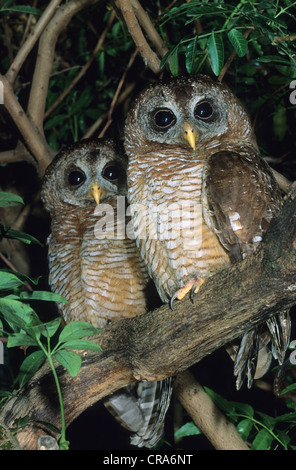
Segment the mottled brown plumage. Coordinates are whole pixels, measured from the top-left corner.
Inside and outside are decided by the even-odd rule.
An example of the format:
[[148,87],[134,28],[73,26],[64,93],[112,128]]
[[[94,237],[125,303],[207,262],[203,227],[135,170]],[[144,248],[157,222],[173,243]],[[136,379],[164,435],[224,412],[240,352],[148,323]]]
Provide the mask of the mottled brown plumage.
[[[163,301],[184,297],[189,290],[197,292],[199,287],[208,277],[233,262],[237,262],[256,249],[269,225],[271,219],[281,206],[281,194],[270,168],[260,156],[255,137],[247,114],[241,103],[226,86],[206,76],[197,76],[176,78],[150,86],[139,95],[127,116],[125,130],[125,148],[129,159],[128,172],[128,197],[131,205],[136,239],[143,259]],[[247,373],[249,387],[253,379],[258,349],[257,341],[258,333],[254,331],[245,335],[235,365],[238,388]],[[289,322],[285,312],[282,317],[273,318],[272,323],[284,325],[284,340],[273,334],[275,356],[282,358],[286,350],[289,333]]]
[[[134,240],[126,236],[126,168],[126,160],[115,147],[112,142],[89,138],[62,150],[47,169],[42,190],[42,200],[51,217],[51,231],[48,241],[49,271],[49,280],[52,290],[66,298],[70,304],[59,304],[60,311],[66,322],[77,320],[90,322],[97,327],[104,327],[108,321],[131,317],[145,313],[148,307],[147,299],[151,282],[145,265],[138,255]],[[162,382],[140,383],[124,388],[107,399],[106,405],[110,411],[124,427],[135,432],[131,443],[140,446],[152,447],[162,436],[165,413],[169,404],[172,387],[170,378]]]

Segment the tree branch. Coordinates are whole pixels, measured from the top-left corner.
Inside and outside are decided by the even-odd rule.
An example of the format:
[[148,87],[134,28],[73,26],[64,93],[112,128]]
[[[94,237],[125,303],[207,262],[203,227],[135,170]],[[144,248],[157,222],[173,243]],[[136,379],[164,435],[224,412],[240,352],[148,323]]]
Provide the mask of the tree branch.
[[138,0],[130,0],[135,13],[136,17],[146,33],[149,39],[155,47],[159,57],[163,58],[168,51],[168,49],[152,23],[146,11],[142,7]]
[[[231,266],[208,279],[201,287],[195,306],[187,299],[177,303],[174,312],[166,305],[154,311],[131,319],[121,320],[107,326],[96,335],[95,340],[102,348],[101,352],[82,353],[82,367],[77,377],[73,379],[61,366],[57,367],[68,425],[83,411],[97,401],[130,383],[140,380],[161,380],[169,376],[177,375],[213,352],[284,309],[292,307],[296,302],[296,186],[293,185],[280,214],[272,220],[270,227],[258,250],[241,262]],[[34,421],[49,422],[55,426],[60,426],[54,382],[48,365],[44,365],[21,392],[21,397],[10,398],[0,412],[0,419],[7,427],[11,428],[15,419],[27,415]],[[43,425],[36,423],[29,428],[17,434],[23,449],[35,449],[38,436],[44,432]]]
[[38,129],[40,133],[43,133],[43,124],[46,100],[50,75],[52,70],[56,43],[60,33],[67,25],[73,16],[85,7],[98,2],[98,0],[72,0],[60,7],[45,29],[40,38],[38,52],[31,88],[27,111],[29,117]]
[[217,450],[249,450],[249,448],[239,435],[234,425],[229,421],[225,417],[221,411],[217,407],[203,388],[195,379],[189,371],[179,373],[175,381],[174,391],[182,405],[191,417],[197,426],[203,433]]
[[146,40],[137,20],[135,13],[130,0],[119,0],[119,4],[121,9],[122,14],[124,18],[129,31],[133,39],[143,58],[146,65],[157,75],[160,71],[160,60],[155,52],[153,52]]
[[46,110],[44,118],[47,118],[51,113],[64,99],[71,91],[79,81],[85,74],[93,62],[96,57],[98,53],[102,48],[108,32],[110,29],[116,16],[114,9],[111,13],[106,26],[99,39],[88,60],[85,64],[81,69],[77,75],[69,85],[58,98],[50,107],[50,108]]
[[6,75],[7,80],[12,84],[15,80],[24,62],[38,40],[45,27],[51,18],[54,14],[58,6],[62,0],[52,0],[47,7],[43,13],[35,27],[23,45],[18,52],[8,71]]
[[38,170],[42,175],[51,160],[51,153],[46,141],[41,133],[40,134],[31,122],[20,104],[16,98],[11,84],[10,84],[5,76],[0,75],[0,81],[2,81],[4,89],[4,105],[24,139],[29,149],[37,160],[34,162]]

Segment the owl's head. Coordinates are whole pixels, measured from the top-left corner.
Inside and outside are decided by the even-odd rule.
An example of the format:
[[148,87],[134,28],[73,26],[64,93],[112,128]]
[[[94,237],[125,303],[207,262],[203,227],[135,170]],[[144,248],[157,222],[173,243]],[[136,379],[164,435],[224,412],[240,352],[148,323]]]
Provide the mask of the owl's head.
[[111,141],[96,139],[85,139],[70,146],[60,151],[48,167],[45,174],[42,189],[42,199],[45,206],[48,210],[53,211],[55,206],[59,206],[62,204],[68,204],[81,207],[86,206],[93,206],[114,197],[118,195],[126,195],[126,160],[120,152]]
[[225,85],[204,75],[193,75],[186,77],[175,77],[166,82],[159,82],[146,88],[136,99],[132,108],[126,117],[125,136],[126,148],[139,147],[155,142],[162,144],[181,146],[194,149],[201,145],[215,145],[214,142],[226,139],[230,142],[234,140],[255,145],[256,143],[247,113],[241,103]]

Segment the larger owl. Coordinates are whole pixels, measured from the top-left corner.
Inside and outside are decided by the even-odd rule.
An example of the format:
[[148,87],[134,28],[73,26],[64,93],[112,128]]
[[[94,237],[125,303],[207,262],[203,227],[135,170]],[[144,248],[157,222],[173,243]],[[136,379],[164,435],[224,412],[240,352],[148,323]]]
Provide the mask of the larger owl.
[[[143,314],[147,309],[151,282],[145,265],[138,255],[135,241],[126,235],[126,160],[112,142],[89,138],[63,149],[55,158],[46,171],[42,189],[42,200],[51,217],[51,231],[48,241],[49,273],[49,282],[53,291],[63,296],[68,300],[68,304],[59,304],[60,311],[66,323],[75,320],[87,321],[100,328],[105,326],[107,322]],[[152,447],[158,442],[162,435],[165,415],[169,404],[172,388],[171,378],[160,382],[141,382],[122,389],[108,398],[105,404],[109,410],[123,426],[135,433],[131,440],[132,445]]]
[[[128,197],[132,209],[133,223],[137,242],[143,259],[163,301],[172,303],[176,298],[181,299],[188,293],[196,293],[204,281],[218,271],[231,263],[239,261],[256,249],[268,227],[271,219],[281,206],[282,199],[280,191],[269,166],[260,156],[255,136],[245,109],[229,88],[207,76],[197,75],[175,78],[149,86],[137,98],[127,116],[125,127],[125,149],[129,159],[128,170]],[[244,335],[236,357],[235,370],[239,389],[246,374],[250,387],[255,373],[257,355],[261,340],[258,327]],[[289,339],[290,325],[288,312],[284,312],[266,323],[272,339],[272,348],[274,354],[282,363]]]

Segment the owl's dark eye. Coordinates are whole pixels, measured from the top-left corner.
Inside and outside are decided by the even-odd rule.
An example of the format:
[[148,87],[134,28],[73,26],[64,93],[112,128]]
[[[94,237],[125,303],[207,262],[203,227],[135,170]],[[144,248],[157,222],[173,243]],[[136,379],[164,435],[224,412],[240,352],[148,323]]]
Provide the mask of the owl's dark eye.
[[70,172],[68,176],[68,181],[71,186],[78,186],[82,184],[86,179],[85,173],[79,170],[74,170]]
[[115,162],[115,163],[111,163],[106,165],[103,170],[102,173],[102,175],[105,179],[110,181],[113,182],[117,181],[120,177],[122,173],[122,170],[120,166]]
[[165,129],[163,128],[167,128],[176,122],[176,118],[174,114],[171,110],[167,109],[159,109],[154,115],[154,119],[156,126]]
[[197,104],[195,108],[194,113],[195,117],[200,118],[198,119],[206,120],[212,117],[213,113],[213,109],[212,105],[208,102],[207,101],[203,101],[203,102]]

